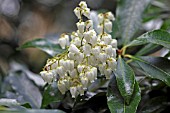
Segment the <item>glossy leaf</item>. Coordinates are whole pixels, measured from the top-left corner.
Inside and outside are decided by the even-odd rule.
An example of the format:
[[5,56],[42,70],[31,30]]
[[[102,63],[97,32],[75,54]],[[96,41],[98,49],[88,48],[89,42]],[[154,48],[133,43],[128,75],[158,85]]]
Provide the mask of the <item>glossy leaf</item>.
[[127,45],[128,46],[135,46],[144,44],[149,43],[157,44],[158,45],[162,45],[162,46],[167,48],[170,49],[170,34],[168,32],[161,30],[153,30],[155,31],[148,32],[142,35]]
[[146,61],[136,57],[132,57],[132,59],[133,59],[135,63],[137,63],[138,66],[137,67],[141,69],[139,70],[143,70],[142,71],[146,76],[156,79],[160,80],[164,82],[169,86],[170,86],[170,74],[166,72],[158,67]]
[[121,35],[124,41],[124,44],[128,43],[133,36],[134,35],[141,25],[143,11],[144,11],[150,2],[152,0],[119,0],[118,2],[118,6],[116,12],[117,15],[116,16],[118,20],[118,24],[120,29]]
[[140,56],[138,57],[142,59],[142,60],[146,61],[155,66],[163,70],[164,71],[165,71],[170,74],[170,67],[169,63],[170,65],[170,60],[166,58],[162,57],[147,56],[146,56]]
[[155,44],[149,44],[147,45],[142,48],[134,55],[139,56],[140,56],[153,53],[159,50],[160,49],[162,48]]
[[53,83],[47,86],[47,88],[46,86],[43,94],[42,107],[43,108],[47,106],[47,105],[53,102],[60,102],[63,98],[63,96],[58,89],[57,86],[56,82],[53,82]]
[[23,97],[22,100],[22,101],[27,102],[31,105],[32,108],[40,108],[42,99],[42,96],[38,88],[38,87],[35,86],[32,81],[28,79],[28,78],[24,73],[20,72],[12,72],[7,79],[8,81],[11,85],[14,91],[16,91],[18,94],[19,95]]
[[111,113],[136,113],[137,108],[139,103],[141,99],[140,90],[137,82],[135,82],[134,89],[134,91],[130,102],[129,105],[125,104],[125,102],[120,93],[118,89],[118,87],[115,79],[117,78],[113,77],[111,80],[111,82],[109,84],[107,95],[107,103]]
[[37,48],[43,51],[52,56],[53,56],[64,51],[63,48],[62,50],[59,44],[55,44],[51,41],[50,41],[47,39],[34,39],[36,40],[29,41],[19,47],[18,50],[24,49],[27,48]]
[[133,71],[131,67],[119,56],[118,61],[117,68],[115,74],[119,90],[121,94],[125,100],[127,104],[129,104],[131,97],[133,93],[135,81],[135,76]]

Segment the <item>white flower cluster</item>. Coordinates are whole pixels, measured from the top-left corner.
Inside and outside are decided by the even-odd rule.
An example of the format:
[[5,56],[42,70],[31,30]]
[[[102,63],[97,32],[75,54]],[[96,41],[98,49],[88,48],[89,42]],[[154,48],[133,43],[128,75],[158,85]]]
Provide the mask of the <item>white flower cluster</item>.
[[[80,21],[76,23],[78,29],[76,32],[72,32],[70,36],[66,34],[62,34],[60,38],[59,39],[59,43],[62,49],[66,49],[67,50],[63,53],[58,55],[48,60],[46,66],[45,64],[44,70],[40,72],[40,73],[42,77],[46,82],[50,83],[55,80],[56,80],[57,76],[59,79],[57,80],[58,88],[61,92],[64,95],[66,91],[70,90],[70,92],[72,96],[72,98],[74,98],[78,95],[84,95],[84,92],[90,84],[94,82],[94,80],[98,78],[97,77],[98,69],[101,74],[101,75],[105,75],[106,79],[110,79],[111,72],[115,70],[117,62],[116,61],[116,56],[117,40],[111,38],[113,37],[107,33],[112,31],[112,22],[114,18],[113,14],[110,12],[103,14],[102,13],[98,15],[99,24],[98,27],[98,36],[95,30],[93,28],[93,21],[89,19],[90,11],[90,10],[87,6],[86,2],[83,1],[79,3],[79,7],[77,7],[73,10],[75,14],[79,20]],[[82,17],[83,16],[87,17],[87,19],[84,23]]]

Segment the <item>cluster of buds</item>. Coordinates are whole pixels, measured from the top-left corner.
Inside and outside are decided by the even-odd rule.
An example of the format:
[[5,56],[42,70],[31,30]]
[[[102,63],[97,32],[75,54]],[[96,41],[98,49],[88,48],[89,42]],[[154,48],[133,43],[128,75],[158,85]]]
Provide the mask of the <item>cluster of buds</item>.
[[[40,72],[40,73],[42,77],[46,82],[50,83],[53,81],[57,81],[58,87],[58,88],[63,95],[66,91],[70,90],[70,92],[72,96],[72,98],[74,98],[78,95],[84,95],[84,91],[87,90],[88,86],[92,83],[97,79],[98,72],[106,77],[106,79],[110,79],[111,72],[115,70],[117,64],[116,60],[116,56],[117,40],[113,39],[111,35],[107,33],[111,32],[112,26],[112,22],[114,18],[113,14],[110,12],[103,14],[102,13],[98,15],[99,24],[98,27],[98,35],[96,32],[93,28],[93,21],[89,19],[90,15],[90,10],[87,6],[86,2],[83,1],[79,3],[79,7],[77,7],[73,10],[75,14],[79,20],[76,24],[78,29],[76,32],[72,32],[70,36],[66,34],[62,34],[60,38],[59,39],[59,43],[62,49],[66,49],[67,50],[63,53],[59,54],[51,59],[48,60],[46,66],[45,64],[44,70]],[[82,15],[83,16],[87,17],[86,21],[83,21]]]

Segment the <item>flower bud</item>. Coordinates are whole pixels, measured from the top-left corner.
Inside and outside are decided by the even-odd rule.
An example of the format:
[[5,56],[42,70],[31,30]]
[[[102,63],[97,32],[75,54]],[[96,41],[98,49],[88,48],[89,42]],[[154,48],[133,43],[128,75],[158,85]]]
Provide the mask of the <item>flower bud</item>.
[[85,65],[79,64],[77,67],[78,72],[81,73],[85,67]]
[[73,86],[74,87],[70,87],[70,92],[72,96],[72,98],[75,98],[77,95],[77,87]]
[[68,56],[71,60],[75,60],[75,53],[70,52],[69,51]]
[[76,24],[78,29],[80,33],[83,33],[84,32],[85,24],[84,22],[77,22]]
[[83,51],[85,55],[86,53],[86,56],[90,56],[91,50],[91,46],[89,44],[85,44],[83,47]]
[[100,46],[96,46],[91,49],[93,50],[91,50],[93,55],[98,56],[101,51],[101,47]]
[[92,84],[94,81],[94,77],[95,79],[93,71],[90,70],[86,72],[85,75]]
[[67,90],[65,86],[65,85],[64,81],[60,80],[59,80],[57,84],[58,88],[62,94],[66,94],[65,93]]
[[65,75],[65,71],[63,66],[58,66],[56,70],[56,71],[59,75],[62,79]]
[[112,40],[112,38],[110,34],[104,34],[102,37],[102,38],[105,43],[105,44],[109,44]]
[[80,96],[83,96],[84,94],[84,90],[82,85],[78,85],[77,88],[77,89],[80,94]]
[[90,18],[90,9],[89,8],[85,8],[83,14],[85,17]]
[[74,12],[78,19],[81,19],[80,9],[81,10],[79,7],[76,7],[74,10]]
[[86,90],[88,86],[89,81],[88,83],[88,78],[83,76],[83,77],[80,78],[80,79],[84,90]]
[[111,33],[112,31],[112,22],[108,20],[106,21],[105,21],[104,25],[107,31],[107,32]]
[[75,37],[71,42],[73,44],[77,46],[81,46],[81,41],[79,37]]
[[70,70],[69,75],[73,78],[74,78],[78,76],[78,73],[76,69],[75,69],[71,71]]
[[117,63],[115,59],[113,58],[109,58],[107,61],[108,67],[112,69],[113,72],[116,68],[117,64]]
[[106,14],[106,18],[108,18],[110,20],[114,21],[115,19],[114,14],[113,16],[112,12],[107,12]]
[[84,57],[84,53],[79,52],[76,56],[76,60],[79,64],[83,61]]
[[110,79],[110,77],[112,73],[112,72],[111,68],[106,68],[108,69],[104,69],[104,74],[106,78],[106,79]]
[[113,56],[113,49],[111,45],[107,45],[105,48],[106,55],[107,53],[109,56]]
[[52,72],[45,71],[41,71],[40,74],[45,82],[51,83],[54,77],[52,73]]
[[85,8],[87,8],[87,5],[85,1],[81,1],[79,4],[80,7],[84,9]]
[[84,38],[88,44],[90,41],[91,35],[89,31],[83,33],[84,37]]
[[107,58],[107,54],[105,52],[101,52],[99,55],[99,58],[102,63],[106,62]]
[[101,12],[99,15],[98,13],[98,19],[99,23],[102,23],[104,20],[104,16]]
[[111,43],[110,44],[113,48],[117,48],[117,40],[116,39],[112,39]]
[[80,50],[73,44],[71,44],[68,50],[70,50],[68,51],[76,54],[78,54]]
[[69,45],[69,36],[67,35],[62,34],[60,38],[59,39],[59,43],[62,49],[65,49],[65,46]]
[[99,34],[102,34],[103,32],[103,26],[104,25],[101,24],[97,25],[97,30]]
[[93,24],[92,20],[87,20],[86,23],[86,29],[91,30],[93,29]]

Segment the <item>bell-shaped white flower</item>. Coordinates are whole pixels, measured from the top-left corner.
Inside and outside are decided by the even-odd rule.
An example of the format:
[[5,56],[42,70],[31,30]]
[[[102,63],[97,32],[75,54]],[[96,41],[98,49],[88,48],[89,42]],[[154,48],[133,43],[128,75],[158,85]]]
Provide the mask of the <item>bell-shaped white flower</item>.
[[84,9],[85,8],[87,8],[87,5],[85,1],[81,1],[79,4],[80,7]]
[[85,23],[83,22],[77,22],[76,24],[78,29],[80,33],[83,33],[85,28]]
[[85,65],[79,64],[77,67],[78,72],[81,73],[85,67]]
[[86,43],[83,47],[83,51],[85,55],[86,53],[86,56],[90,56],[91,50],[91,46],[90,45]]
[[97,69],[98,68],[94,67],[91,69],[94,75],[94,78],[96,81],[97,77]]
[[112,39],[110,44],[113,48],[117,48],[117,40],[116,39]]
[[74,40],[74,38],[78,37],[78,34],[76,32],[72,32],[70,37],[71,37],[72,40]]
[[72,96],[72,98],[75,98],[77,95],[77,87],[73,86],[74,87],[70,87],[70,92]]
[[70,50],[68,51],[76,54],[78,54],[80,50],[73,44],[71,44],[68,50]]
[[111,33],[112,31],[112,22],[110,20],[106,20],[104,24],[105,29],[106,27],[107,32]]
[[113,16],[112,12],[107,12],[106,14],[106,18],[108,18],[110,20],[114,21],[115,19],[114,14]]
[[62,49],[65,49],[66,46],[69,45],[69,39],[68,35],[64,35],[66,36],[61,36],[59,39],[59,43]]
[[58,88],[62,94],[65,94],[66,90],[67,91],[64,81],[60,80],[59,80],[57,84]]
[[77,88],[78,91],[81,97],[82,96],[84,95],[84,90],[82,85],[78,85]]
[[105,65],[106,64],[99,64],[99,70],[101,75],[104,75]]
[[72,78],[76,78],[78,75],[78,73],[76,69],[73,69],[73,70],[69,72],[69,74]]
[[71,44],[73,44],[79,47],[80,45],[81,47],[81,39],[79,37],[75,37],[71,42]]
[[93,50],[91,50],[93,55],[98,56],[101,51],[101,47],[100,46],[96,46],[91,49]]
[[84,91],[85,90],[87,89],[89,82],[87,77],[84,76],[80,78]]
[[75,53],[69,52],[68,54],[68,58],[72,60],[75,60]]
[[103,23],[104,19],[104,15],[101,13],[99,14],[98,15],[98,19],[99,23]]
[[97,30],[99,34],[102,34],[103,32],[103,26],[104,25],[101,24],[97,25]]
[[51,83],[54,77],[52,73],[53,72],[45,71],[41,71],[40,74],[44,81],[50,83]]
[[107,45],[105,48],[106,55],[107,53],[109,56],[113,56],[113,49],[111,45]]
[[63,66],[58,66],[56,70],[56,71],[59,75],[62,79],[65,75],[65,71]]
[[109,58],[107,61],[108,67],[112,69],[112,71],[116,70],[117,63],[115,59],[113,58]]
[[78,7],[77,6],[74,10],[74,12],[78,19],[81,19],[81,14],[80,13],[81,9]]
[[84,37],[84,38],[88,44],[90,41],[91,35],[89,31],[83,33]]
[[93,24],[92,20],[87,20],[86,23],[86,29],[88,30],[92,30],[93,28]]
[[106,44],[110,44],[110,43],[112,40],[112,36],[109,34],[106,34],[102,35],[102,38],[105,43]]
[[92,45],[96,45],[97,41],[97,36],[93,35],[90,40],[90,42]]
[[76,56],[76,60],[79,64],[83,61],[84,57],[84,53],[79,52]]
[[86,72],[85,75],[91,83],[94,82],[95,77],[93,72],[94,71],[90,70]]
[[88,18],[90,18],[90,9],[88,8],[84,8],[83,15]]
[[107,54],[105,52],[101,52],[99,55],[99,58],[101,62],[105,63],[107,59]]
[[106,68],[108,69],[104,69],[104,74],[106,78],[106,79],[110,79],[112,73],[112,69],[110,68]]

